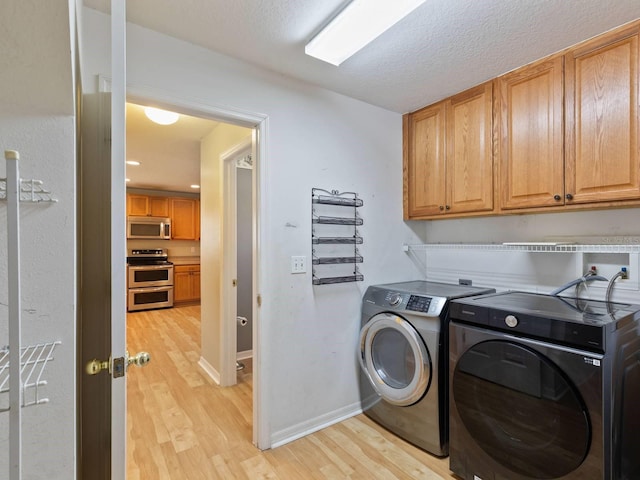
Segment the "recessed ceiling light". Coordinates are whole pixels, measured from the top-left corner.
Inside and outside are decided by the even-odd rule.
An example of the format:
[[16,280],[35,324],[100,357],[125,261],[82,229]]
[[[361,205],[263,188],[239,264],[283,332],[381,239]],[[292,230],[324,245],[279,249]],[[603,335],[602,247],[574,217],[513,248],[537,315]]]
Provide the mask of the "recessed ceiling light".
[[193,184],[189,186],[193,189],[199,189],[200,187],[200,185],[194,184]]
[[168,111],[156,108],[150,107],[145,107],[144,110],[147,117],[154,122],[163,125],[169,125],[178,121],[179,115],[178,113]]
[[125,178],[125,182],[130,182],[130,179],[129,178]]
[[343,10],[318,34],[305,46],[305,53],[336,66],[340,64],[384,32],[427,0],[354,0]]
[[138,161],[132,160],[128,160],[127,159],[126,164],[136,166],[138,166],[142,164]]

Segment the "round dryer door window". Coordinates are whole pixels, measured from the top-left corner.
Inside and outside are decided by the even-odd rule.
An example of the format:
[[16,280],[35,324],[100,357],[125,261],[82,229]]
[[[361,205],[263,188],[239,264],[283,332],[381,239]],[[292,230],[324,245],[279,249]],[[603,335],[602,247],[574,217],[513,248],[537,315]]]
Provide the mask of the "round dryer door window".
[[370,319],[360,332],[360,353],[359,358],[362,369],[367,375],[373,387],[384,400],[394,405],[403,406],[409,406],[420,400],[428,389],[431,379],[431,360],[426,347],[421,337],[412,325],[402,317],[388,313],[380,313]]
[[508,341],[491,340],[475,345],[465,352],[458,361],[452,376],[453,401],[464,426],[469,434],[484,451],[498,463],[527,478],[552,479],[563,477],[577,468],[582,462],[589,451],[591,432],[588,413],[579,392],[560,368],[539,352],[517,343]]

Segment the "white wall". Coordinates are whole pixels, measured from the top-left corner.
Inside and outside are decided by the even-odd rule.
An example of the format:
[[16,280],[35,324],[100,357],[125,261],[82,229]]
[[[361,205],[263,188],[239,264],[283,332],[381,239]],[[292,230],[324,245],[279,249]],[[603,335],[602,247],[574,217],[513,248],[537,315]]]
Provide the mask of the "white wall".
[[[547,293],[571,280],[583,275],[592,265],[598,266],[598,274],[610,278],[623,266],[629,266],[629,279],[615,282],[612,299],[640,304],[639,282],[640,278],[639,254],[591,254],[500,252],[477,250],[434,250],[427,252],[419,250],[407,253],[427,274],[429,280],[452,282],[457,283],[459,278],[471,279],[475,285],[484,285],[494,287],[500,290],[514,289]],[[640,243],[640,208],[622,209],[492,217],[470,219],[426,221],[428,243],[483,243],[565,241],[585,244],[602,243],[607,244]],[[595,282],[581,295],[598,300],[604,300],[607,282]],[[567,290],[565,294],[573,294],[574,290]]]
[[[74,15],[73,1],[63,0],[44,2],[37,0],[3,0],[1,9],[0,62],[0,152],[9,149],[19,150],[21,157],[19,164],[21,178],[40,178],[59,201],[53,204],[21,204],[21,225],[20,240],[21,254],[22,344],[28,345],[40,342],[60,340],[62,344],[55,352],[55,360],[48,365],[42,378],[50,382],[42,390],[51,403],[23,408],[23,479],[67,479],[75,477],[75,349],[75,160],[73,56],[74,42],[70,22]],[[7,252],[7,204],[0,201],[0,347],[8,342]],[[0,478],[8,478],[8,413],[0,413]],[[0,177],[6,177],[4,156],[0,153]],[[7,407],[8,394],[0,394],[0,406]]]
[[[262,329],[262,388],[266,389],[269,406],[264,412],[271,427],[272,440],[277,443],[356,410],[358,399],[355,351],[360,320],[360,301],[367,284],[417,278],[420,274],[399,246],[404,242],[414,243],[421,240],[402,220],[401,116],[330,92],[284,78],[194,46],[135,26],[128,28],[128,82],[135,86],[146,86],[183,101],[267,115],[268,123],[262,185],[265,200],[260,209],[263,273],[261,321]],[[311,274],[293,276],[289,272],[291,255],[311,255],[310,199],[312,187],[358,192],[366,205],[361,209],[366,224],[362,227],[365,282],[317,287],[311,286]],[[83,75],[103,73],[109,66],[99,65],[101,33],[106,30],[107,17],[93,11],[84,10],[85,31],[93,33],[84,39],[84,52],[89,62],[83,64]]]

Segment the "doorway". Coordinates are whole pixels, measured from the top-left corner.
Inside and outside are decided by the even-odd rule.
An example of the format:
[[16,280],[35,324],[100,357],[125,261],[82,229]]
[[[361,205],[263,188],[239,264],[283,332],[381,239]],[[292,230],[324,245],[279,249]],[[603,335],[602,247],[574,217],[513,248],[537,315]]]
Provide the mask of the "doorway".
[[[171,470],[170,458],[177,462],[183,453],[196,449],[206,451],[210,430],[226,428],[213,417],[207,429],[207,416],[202,416],[197,423],[192,420],[203,412],[228,410],[229,406],[219,403],[232,402],[232,409],[242,405],[242,411],[235,411],[240,433],[252,440],[253,404],[252,400],[253,362],[245,357],[253,348],[244,349],[243,369],[236,372],[237,346],[236,337],[246,345],[246,330],[251,328],[249,322],[253,315],[252,288],[246,289],[247,268],[250,283],[255,263],[252,259],[254,222],[253,169],[245,169],[231,182],[219,176],[219,165],[226,164],[227,152],[242,146],[242,158],[234,159],[253,162],[252,129],[198,116],[181,114],[176,126],[155,126],[141,115],[143,105],[128,103],[127,111],[127,195],[148,195],[150,199],[168,198],[171,206],[177,198],[181,204],[196,197],[198,220],[195,236],[160,242],[174,264],[175,308],[127,313],[127,329],[129,348],[133,351],[148,348],[154,361],[144,370],[130,371],[128,375],[128,477],[165,475]],[[241,326],[238,315],[235,288],[228,296],[220,285],[221,271],[238,271],[236,251],[245,259],[250,260],[242,265],[243,277],[239,283],[243,285],[242,316],[248,323]],[[218,241],[215,220],[222,211],[225,217],[223,228],[236,234],[238,226],[237,217],[227,218],[228,203],[233,203],[235,212],[240,212],[249,225],[243,221],[242,232],[231,243]],[[197,266],[198,282],[198,301],[184,301],[183,271]],[[233,378],[225,377],[224,357],[218,353],[227,351],[234,360]],[[128,240],[127,248],[155,248],[146,240]],[[220,396],[218,384],[228,386],[238,383],[238,387]],[[250,189],[238,200],[238,184]],[[172,218],[172,230],[176,233],[177,219]],[[188,192],[190,188],[198,188],[199,194]],[[145,461],[152,470],[145,471]],[[178,215],[172,209],[168,216]],[[229,317],[219,313],[230,311]]]

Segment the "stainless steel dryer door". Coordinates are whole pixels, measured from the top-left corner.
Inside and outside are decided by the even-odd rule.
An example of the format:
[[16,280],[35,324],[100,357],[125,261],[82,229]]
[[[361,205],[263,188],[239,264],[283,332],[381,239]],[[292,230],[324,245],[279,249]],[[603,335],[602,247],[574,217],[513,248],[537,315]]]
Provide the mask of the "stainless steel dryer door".
[[376,392],[386,401],[394,405],[403,406],[409,406],[421,399],[430,386],[432,374],[432,362],[427,349],[421,337],[412,325],[402,317],[388,313],[379,313],[370,319],[362,329],[360,335],[360,349],[359,360],[362,368]]

